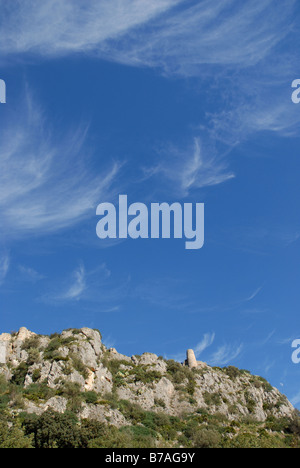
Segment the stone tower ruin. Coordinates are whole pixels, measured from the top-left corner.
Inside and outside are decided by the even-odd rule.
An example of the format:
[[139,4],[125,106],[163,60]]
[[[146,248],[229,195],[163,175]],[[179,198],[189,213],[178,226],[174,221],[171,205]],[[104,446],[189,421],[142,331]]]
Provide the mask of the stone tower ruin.
[[187,358],[184,364],[190,368],[190,369],[202,367],[207,367],[207,364],[203,362],[199,361],[196,360],[195,354],[193,350],[192,349],[188,349],[190,350],[187,350]]

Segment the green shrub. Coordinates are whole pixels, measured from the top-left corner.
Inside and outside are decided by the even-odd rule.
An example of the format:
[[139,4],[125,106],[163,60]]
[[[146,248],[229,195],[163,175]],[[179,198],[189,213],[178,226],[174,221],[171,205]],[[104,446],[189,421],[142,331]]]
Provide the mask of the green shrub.
[[55,396],[56,391],[47,386],[48,385],[44,382],[40,384],[34,383],[28,386],[23,392],[24,396],[29,400],[35,401],[37,402],[41,400],[45,401]]
[[155,405],[159,407],[165,408],[166,406],[166,405],[164,401],[165,400],[155,398],[154,401]]
[[196,384],[195,375],[193,371],[187,367],[182,365],[177,362],[173,360],[167,360],[167,373],[173,383],[177,384],[181,384],[188,380],[188,382],[185,386],[180,389],[186,392],[190,395],[193,396],[196,388]]
[[71,354],[70,357],[72,360],[74,369],[82,375],[84,379],[87,379],[88,375],[88,370],[86,366],[83,363],[79,356],[75,354]]
[[137,382],[141,382],[145,384],[150,383],[157,382],[162,378],[162,374],[160,372],[153,370],[149,370],[144,366],[137,366],[129,372],[129,375],[133,375],[134,377],[134,381]]
[[98,394],[96,392],[92,391],[88,391],[88,392],[83,393],[83,397],[84,401],[88,404],[96,404],[98,400]]
[[76,448],[80,447],[80,431],[76,424],[74,417],[68,413],[62,414],[57,413],[52,410],[48,410],[40,416],[34,415],[23,415],[23,425],[26,435],[30,435],[34,436],[35,448],[41,449],[58,448]]
[[7,407],[8,403],[10,402],[9,385],[4,376],[2,375],[0,375],[0,410]]
[[204,400],[207,406],[220,406],[222,401],[220,395],[217,393],[213,393],[205,392],[203,395]]
[[13,371],[13,375],[11,380],[15,385],[22,386],[24,385],[25,379],[28,372],[29,367],[27,363],[23,362]]
[[255,413],[255,408],[256,410],[257,405],[255,401],[252,397],[249,392],[245,392],[244,397],[245,395],[246,405],[248,410],[250,414]]
[[37,348],[31,348],[27,350],[28,355],[27,362],[28,366],[30,366],[32,365],[40,362],[40,353]]
[[221,438],[220,434],[216,431],[207,429],[200,429],[194,434],[192,439],[193,447],[196,448],[219,448],[221,443]]
[[15,448],[26,449],[33,448],[33,436],[26,436],[18,420],[10,417],[7,413],[2,412],[0,415],[0,448],[3,449]]
[[262,387],[263,388],[265,392],[269,393],[273,391],[273,388],[269,382],[265,379],[261,377],[258,377],[258,381],[261,383]]
[[118,403],[118,407],[119,409],[126,419],[132,421],[133,424],[137,424],[142,422],[143,420],[145,411],[137,404],[131,402],[127,400],[120,400]]
[[47,360],[52,360],[56,357],[58,356],[58,349],[59,349],[61,345],[61,341],[60,336],[55,334],[51,336],[53,337],[44,351],[44,358]]
[[25,340],[21,347],[21,349],[27,351],[31,349],[38,349],[40,345],[40,337],[37,335],[30,337]]
[[41,370],[39,369],[35,369],[32,374],[32,379],[34,383],[38,381],[41,377]]
[[72,412],[77,413],[81,411],[82,405],[82,401],[83,399],[81,391],[80,386],[78,383],[70,382],[62,382],[62,383],[57,393],[60,397],[61,396],[65,397],[68,401],[68,409]]
[[241,376],[241,371],[237,368],[233,366],[228,366],[230,367],[224,368],[225,373],[232,379],[236,379],[237,377]]

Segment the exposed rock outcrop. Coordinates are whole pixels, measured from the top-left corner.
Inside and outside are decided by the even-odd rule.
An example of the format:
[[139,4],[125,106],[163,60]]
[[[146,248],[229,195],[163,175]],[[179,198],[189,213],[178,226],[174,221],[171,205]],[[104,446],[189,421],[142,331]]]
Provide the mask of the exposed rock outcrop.
[[127,425],[126,419],[113,402],[125,400],[138,405],[146,411],[162,412],[176,416],[186,413],[192,413],[202,409],[212,414],[221,413],[230,421],[249,415],[260,421],[264,421],[270,416],[279,417],[292,417],[294,409],[287,399],[276,389],[272,387],[263,379],[232,367],[222,369],[209,367],[207,364],[197,361],[193,350],[188,350],[187,359],[184,364],[169,361],[150,353],[129,357],[118,353],[114,348],[108,349],[103,345],[100,332],[89,328],[71,329],[49,337],[35,334],[22,327],[17,334],[0,334],[0,372],[6,379],[23,388],[23,406],[27,411],[40,414],[50,408],[60,413],[71,408],[83,418],[92,418],[118,426]]

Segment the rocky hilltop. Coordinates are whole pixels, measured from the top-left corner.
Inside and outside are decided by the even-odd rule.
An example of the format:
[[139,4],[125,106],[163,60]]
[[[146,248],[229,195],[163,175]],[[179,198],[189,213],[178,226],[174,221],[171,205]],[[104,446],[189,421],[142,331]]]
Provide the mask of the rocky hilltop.
[[150,414],[165,415],[177,419],[197,416],[204,423],[211,417],[217,417],[232,428],[236,422],[247,418],[262,423],[275,419],[294,418],[295,410],[286,397],[261,377],[251,375],[248,371],[239,370],[235,367],[213,368],[202,362],[197,361],[192,350],[187,351],[187,360],[181,364],[171,360],[167,360],[150,353],[128,357],[119,353],[113,348],[107,349],[104,345],[99,331],[87,328],[71,329],[49,336],[38,335],[22,327],[19,332],[0,335],[0,379],[19,391],[6,390],[6,407],[13,412],[41,415],[50,409],[58,413],[73,412],[80,420],[89,419],[119,428],[134,424],[143,424],[143,415],[138,420],[137,415]]

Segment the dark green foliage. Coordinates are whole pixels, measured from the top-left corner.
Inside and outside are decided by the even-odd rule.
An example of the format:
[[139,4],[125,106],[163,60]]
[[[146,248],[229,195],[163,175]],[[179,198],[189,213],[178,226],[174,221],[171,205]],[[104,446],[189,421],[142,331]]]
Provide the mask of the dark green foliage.
[[246,391],[244,395],[245,396],[246,404],[248,410],[250,414],[254,413],[257,405],[252,396]]
[[222,401],[220,395],[217,393],[213,393],[205,392],[203,395],[206,405],[211,406],[220,406],[220,405]]
[[40,344],[40,337],[37,335],[31,337],[26,339],[22,345],[21,349],[27,351],[30,349],[38,349]]
[[25,415],[23,421],[23,425],[26,435],[33,435],[35,448],[41,449],[58,448],[77,448],[80,444],[80,433],[73,418],[72,418],[67,414],[60,414],[50,410],[49,410],[40,416],[34,415]]
[[27,363],[23,362],[14,370],[13,375],[11,380],[15,385],[22,386],[24,385],[25,379],[28,372],[29,367]]
[[72,343],[76,341],[76,339],[74,336],[66,338],[62,338],[60,334],[54,334],[50,336],[51,340],[46,348],[45,347],[44,354],[44,359],[52,361],[56,361],[61,360],[61,361],[68,360],[68,356],[67,358],[63,357],[59,351],[59,348],[63,347],[67,347]]
[[9,414],[4,412],[0,412],[0,449],[5,448],[18,448],[22,449],[27,448],[33,448],[32,440],[32,436],[27,436],[24,432],[18,419],[12,418]]
[[233,380],[242,375],[241,371],[237,368],[233,366],[228,366],[228,367],[223,369],[228,376]]
[[59,355],[58,352],[58,350],[61,346],[61,341],[60,336],[54,335],[52,335],[52,338],[48,345],[44,351],[44,358],[47,360],[52,360]]
[[[195,374],[197,373],[197,369],[194,373],[189,367],[185,367],[173,360],[169,360],[167,363],[167,373],[171,380],[175,384],[185,384],[181,389],[183,391],[187,393],[193,397],[195,391],[196,385]],[[186,383],[186,379],[188,382]]]
[[111,373],[113,377],[116,376],[116,375],[120,370],[121,365],[129,367],[133,365],[132,363],[128,363],[126,360],[108,359],[107,355],[106,357],[103,358],[102,361],[103,366],[107,368]]
[[294,416],[289,422],[287,430],[290,433],[300,437],[300,412],[296,410],[294,414]]
[[219,448],[221,444],[221,436],[217,431],[208,429],[202,429],[197,431],[193,434],[192,441],[193,448]]
[[273,388],[268,381],[261,377],[257,377],[258,382],[260,383],[262,388],[263,388],[265,392],[270,393],[268,392],[272,392]]
[[29,400],[33,401],[38,402],[41,400],[47,400],[56,395],[56,391],[47,386],[46,382],[44,382],[40,384],[34,383],[30,385],[25,389],[23,391],[24,397]]
[[144,366],[137,366],[129,372],[129,375],[133,375],[135,383],[136,382],[141,382],[145,384],[150,383],[157,382],[162,378],[162,374],[160,372],[153,370],[149,370]]
[[137,424],[142,422],[144,415],[144,410],[138,405],[127,400],[121,400],[118,405],[118,409],[122,412],[126,419],[130,420],[133,424]]
[[77,355],[73,353],[69,356],[71,357],[74,369],[81,374],[84,378],[85,380],[88,376],[88,370],[81,360]]
[[35,369],[32,374],[32,379],[34,383],[38,381],[41,377],[41,370],[39,369]]
[[59,389],[56,393],[57,393],[57,395],[65,397],[68,401],[68,408],[71,412],[78,413],[81,411],[82,403],[83,399],[81,391],[80,386],[78,383],[68,382],[62,382],[62,383]]
[[156,406],[164,408],[166,407],[166,405],[164,401],[165,400],[160,399],[156,399],[156,397],[154,401]]
[[27,364],[29,366],[40,362],[40,353],[37,348],[31,348],[26,352],[28,353]]
[[52,340],[56,338],[60,338],[62,336],[58,333],[56,332],[50,335],[50,340]]
[[99,398],[97,393],[93,391],[89,391],[82,394],[84,401],[88,404],[96,404]]
[[[194,448],[283,448],[300,446],[300,420],[297,412],[292,420],[269,418],[266,424],[257,422],[252,419],[240,423],[234,422],[229,425],[224,415],[210,415],[201,410],[191,415],[184,415],[180,418],[174,418],[162,413],[154,413],[150,411],[145,411],[128,401],[121,401],[118,406],[131,424],[125,427],[119,428],[88,420],[79,420],[74,413],[66,411],[63,415],[50,410],[39,416],[22,413],[16,420],[8,414],[0,411],[0,448],[76,448],[155,448],[158,440],[164,446]],[[5,383],[0,381],[0,389],[5,391]]]
[[9,384],[8,383],[4,377],[5,376],[0,375],[0,410],[7,407],[8,404],[10,400]]

